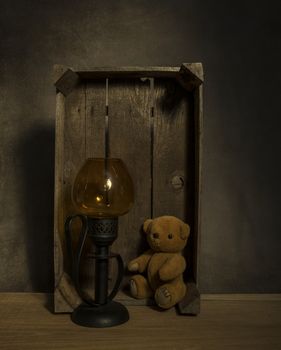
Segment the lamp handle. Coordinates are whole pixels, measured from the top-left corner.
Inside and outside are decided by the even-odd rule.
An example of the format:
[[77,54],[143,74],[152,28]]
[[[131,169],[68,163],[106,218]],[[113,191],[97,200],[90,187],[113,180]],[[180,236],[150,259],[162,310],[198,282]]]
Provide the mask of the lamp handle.
[[119,289],[121,282],[123,278],[124,272],[124,264],[122,259],[120,255],[118,254],[111,254],[110,258],[111,257],[116,258],[118,266],[118,272],[116,281],[114,286],[112,290],[107,299],[110,300],[112,300],[116,295]]
[[[71,268],[72,279],[74,283],[77,292],[81,299],[85,302],[90,305],[97,305],[94,301],[85,296],[81,288],[79,275],[80,263],[82,253],[85,242],[88,232],[88,221],[87,217],[83,215],[77,214],[78,215],[69,216],[65,223],[65,232],[67,247],[68,254],[70,258]],[[82,223],[82,227],[78,243],[77,249],[77,253],[78,254],[74,255],[72,240],[72,234],[71,229],[72,223],[75,218],[79,218]]]
[[[65,223],[65,232],[67,247],[68,254],[70,258],[71,270],[71,276],[75,286],[77,292],[81,299],[86,303],[90,305],[95,306],[100,305],[90,298],[87,297],[82,290],[80,283],[79,273],[81,257],[83,249],[88,233],[88,220],[87,216],[76,214],[68,217]],[[119,254],[111,254],[108,256],[106,256],[106,259],[111,258],[115,258],[117,261],[118,272],[116,281],[114,286],[107,298],[107,300],[112,300],[116,295],[119,289],[124,273],[124,264],[122,259]],[[79,218],[82,223],[82,226],[77,248],[77,253],[75,256],[72,242],[72,233],[71,228],[73,220]],[[99,257],[93,256],[95,258]]]

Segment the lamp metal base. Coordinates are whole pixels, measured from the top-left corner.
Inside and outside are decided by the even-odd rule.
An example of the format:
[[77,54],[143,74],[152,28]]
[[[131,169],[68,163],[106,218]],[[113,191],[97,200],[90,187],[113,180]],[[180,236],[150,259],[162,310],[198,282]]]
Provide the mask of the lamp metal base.
[[94,306],[90,306],[86,304],[82,304],[77,307],[74,311],[71,316],[72,321],[77,324],[85,327],[102,328],[115,326],[127,322],[129,319],[129,315],[128,311],[125,306],[120,303],[113,301],[111,301],[105,304]]

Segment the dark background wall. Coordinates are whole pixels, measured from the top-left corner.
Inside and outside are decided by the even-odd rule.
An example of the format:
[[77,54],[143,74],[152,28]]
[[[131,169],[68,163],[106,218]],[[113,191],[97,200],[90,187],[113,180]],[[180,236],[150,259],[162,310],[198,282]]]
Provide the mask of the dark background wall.
[[200,283],[202,292],[281,292],[281,232],[280,215],[281,203],[280,124],[280,1],[181,1],[177,0],[147,1],[125,0],[113,1],[36,1],[13,0],[1,2],[0,23],[0,208],[0,291],[51,291],[53,280],[52,246],[55,90],[52,84],[52,66],[57,63],[85,69],[96,66],[141,65],[178,65],[184,62],[203,62],[206,80],[204,95],[204,141]]

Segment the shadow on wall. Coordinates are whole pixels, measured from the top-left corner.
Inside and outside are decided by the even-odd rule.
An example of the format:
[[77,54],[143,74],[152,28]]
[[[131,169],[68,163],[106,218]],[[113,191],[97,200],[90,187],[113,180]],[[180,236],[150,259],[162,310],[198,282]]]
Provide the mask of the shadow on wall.
[[26,290],[31,290],[37,292],[53,292],[53,215],[54,181],[54,168],[55,130],[54,126],[46,125],[38,125],[29,130],[20,141],[18,149],[18,154],[22,164],[22,173],[20,177],[22,181],[23,194],[21,198],[21,203],[23,220],[23,230],[27,252],[26,253],[31,285],[26,286]]

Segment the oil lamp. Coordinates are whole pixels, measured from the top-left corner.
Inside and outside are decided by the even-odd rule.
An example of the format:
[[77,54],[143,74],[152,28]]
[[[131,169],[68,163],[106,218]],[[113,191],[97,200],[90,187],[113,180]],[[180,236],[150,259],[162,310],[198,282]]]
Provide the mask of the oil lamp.
[[[72,266],[72,278],[77,291],[83,302],[72,313],[72,320],[77,324],[89,327],[111,327],[126,322],[129,318],[128,310],[122,304],[112,300],[118,291],[123,275],[124,268],[122,259],[119,254],[109,254],[109,246],[117,239],[118,225],[118,217],[127,213],[133,204],[134,193],[132,180],[125,165],[121,159],[109,157],[108,111],[108,107],[106,103],[105,134],[105,158],[88,158],[79,171],[74,182],[72,190],[72,200],[78,213],[67,218],[65,225],[66,240]],[[95,296],[94,300],[85,294],[80,285],[79,269],[82,252],[87,237],[89,237],[95,246],[95,254],[91,256],[95,261]],[[108,265],[110,257],[117,259],[118,271],[115,286],[108,296]],[[78,217],[82,223],[81,232],[75,253],[72,244],[73,238],[71,229],[72,223]],[[106,96],[108,93],[108,80],[106,80]]]

